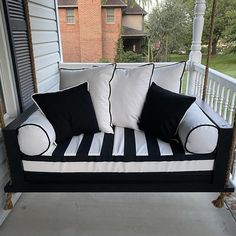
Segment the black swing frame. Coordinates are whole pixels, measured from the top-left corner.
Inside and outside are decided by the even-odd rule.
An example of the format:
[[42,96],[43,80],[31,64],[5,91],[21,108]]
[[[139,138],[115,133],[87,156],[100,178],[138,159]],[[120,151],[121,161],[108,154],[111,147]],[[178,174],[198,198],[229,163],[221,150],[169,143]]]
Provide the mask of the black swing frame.
[[187,182],[180,182],[176,183],[175,180],[176,176],[169,173],[165,173],[169,180],[164,182],[159,181],[148,183],[138,181],[117,183],[112,181],[88,183],[84,182],[69,183],[36,183],[28,182],[25,180],[23,167],[21,159],[21,153],[19,149],[17,138],[17,129],[33,112],[37,110],[37,106],[33,105],[23,113],[15,120],[2,130],[3,131],[11,176],[11,180],[5,187],[5,192],[234,192],[234,187],[229,181],[227,185],[225,185],[225,181],[229,158],[229,153],[233,129],[226,121],[210,108],[204,101],[197,99],[197,104],[206,115],[215,123],[219,130],[219,135],[217,147],[215,151],[215,157],[214,168],[210,182],[205,183],[194,181],[193,183]]

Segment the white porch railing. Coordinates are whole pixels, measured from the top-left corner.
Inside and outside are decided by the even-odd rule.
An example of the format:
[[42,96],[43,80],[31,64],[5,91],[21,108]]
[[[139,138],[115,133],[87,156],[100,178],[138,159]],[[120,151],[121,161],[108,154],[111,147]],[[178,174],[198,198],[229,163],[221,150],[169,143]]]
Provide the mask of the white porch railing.
[[[233,125],[234,118],[236,106],[236,79],[217,71],[213,69],[209,69],[208,89],[206,95],[206,101],[211,108],[212,108],[231,125]],[[194,87],[191,88],[187,87],[187,93],[202,98],[205,73],[205,66],[199,63],[192,62],[188,64],[187,70],[189,74],[188,79],[192,81],[187,84],[190,84]],[[232,177],[232,181],[236,187],[236,158],[235,158],[233,166]]]
[[[236,79],[233,78],[215,70],[211,69],[209,71],[208,89],[206,95],[206,102],[221,116],[230,124],[232,125],[233,121],[236,102]],[[205,74],[205,66],[201,64],[197,63],[193,63],[192,68],[196,73],[195,83],[194,90],[194,96],[202,97],[204,80]]]

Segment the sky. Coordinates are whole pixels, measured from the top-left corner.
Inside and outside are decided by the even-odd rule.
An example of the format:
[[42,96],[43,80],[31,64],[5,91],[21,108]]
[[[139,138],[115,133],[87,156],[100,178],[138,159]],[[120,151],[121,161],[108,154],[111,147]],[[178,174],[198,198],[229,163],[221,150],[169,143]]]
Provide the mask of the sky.
[[159,2],[157,3],[160,3],[166,0],[150,0],[153,2],[150,4],[151,5],[145,7],[145,9],[149,14],[153,8],[154,7],[156,6],[157,1]]

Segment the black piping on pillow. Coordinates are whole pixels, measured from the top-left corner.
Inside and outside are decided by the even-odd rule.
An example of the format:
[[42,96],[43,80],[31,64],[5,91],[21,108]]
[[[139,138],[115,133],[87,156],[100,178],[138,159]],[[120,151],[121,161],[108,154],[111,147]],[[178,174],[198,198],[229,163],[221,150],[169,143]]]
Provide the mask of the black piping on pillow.
[[[194,154],[198,154],[194,152],[188,150],[187,145],[188,139],[191,133],[195,130],[200,127],[208,126],[209,127],[213,127],[217,129],[217,130],[219,134],[219,130],[218,127],[210,124],[203,124],[199,125],[191,129],[187,135],[186,138],[184,145],[185,150],[190,153]],[[213,153],[215,151],[214,149]]]
[[112,112],[111,114],[111,103],[110,99],[111,95],[111,81],[113,80],[117,65],[115,62],[114,66],[115,64],[114,68],[111,79],[110,78],[109,85],[109,94],[108,98],[109,104],[109,109],[110,121],[110,125],[113,130]]
[[17,132],[18,134],[19,129],[26,126],[35,126],[41,128],[44,132],[45,133],[48,140],[48,148],[47,146],[46,150],[39,154],[37,154],[37,156],[41,156],[42,155],[46,152],[47,152],[50,147],[52,143],[51,142],[48,134],[46,130],[41,126],[37,124],[29,123],[25,124],[24,124],[17,128]]

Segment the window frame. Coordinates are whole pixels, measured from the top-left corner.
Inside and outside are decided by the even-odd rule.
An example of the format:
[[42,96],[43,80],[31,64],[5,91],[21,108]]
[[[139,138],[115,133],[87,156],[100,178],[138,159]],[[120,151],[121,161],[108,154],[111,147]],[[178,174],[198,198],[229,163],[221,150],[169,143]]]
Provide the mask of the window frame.
[[[106,11],[106,23],[109,24],[115,24],[115,8],[107,8]],[[108,11],[109,11],[112,10],[113,11],[113,15],[109,15]],[[110,18],[108,17],[113,17],[113,21],[107,20]]]
[[[75,14],[75,8],[66,8],[66,24],[75,24],[76,23]],[[68,14],[70,11],[72,13],[73,11],[73,14],[69,15]],[[74,19],[71,21],[69,20]]]
[[6,112],[3,117],[4,119],[5,125],[9,124],[10,122],[16,118],[18,113],[19,113],[19,106],[17,93],[15,81],[14,76],[13,67],[11,57],[11,53],[8,40],[8,35],[6,25],[3,9],[2,2],[0,2],[0,40],[2,42],[0,45],[0,82],[1,82],[3,98]]

